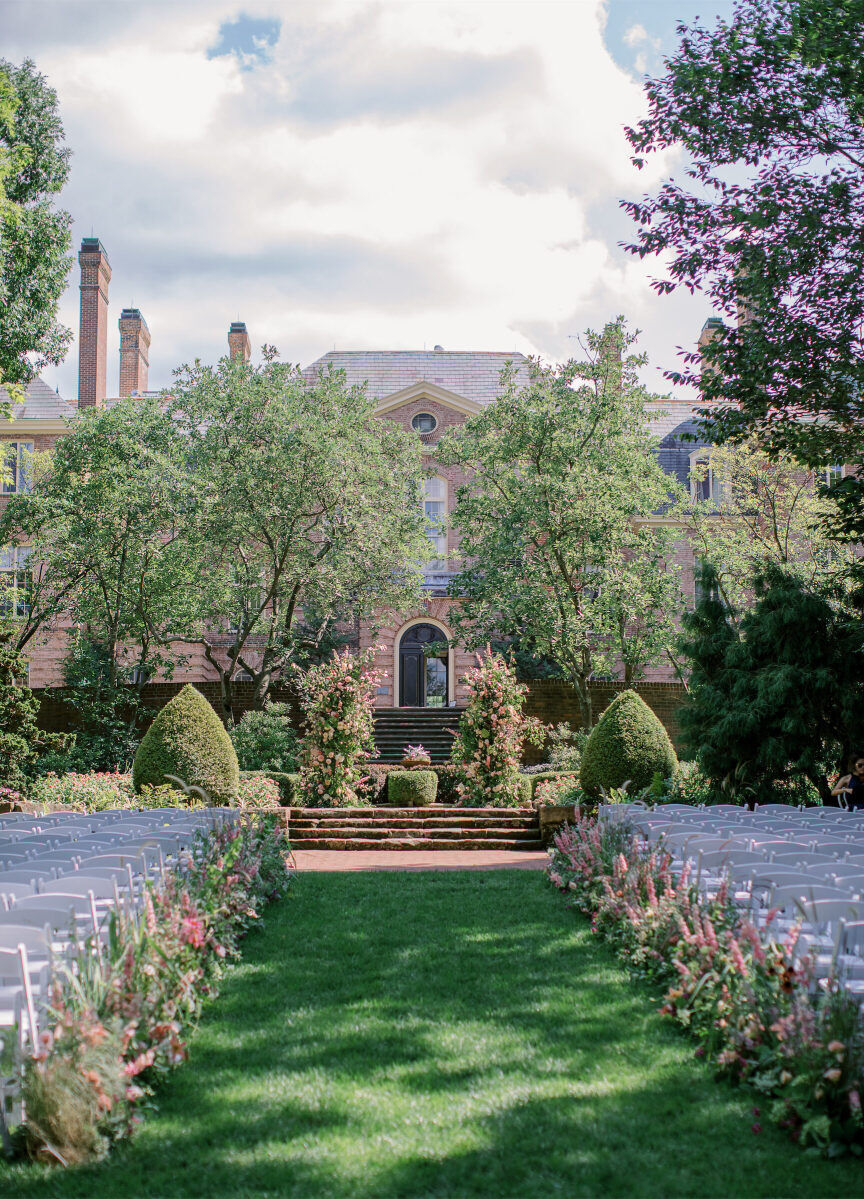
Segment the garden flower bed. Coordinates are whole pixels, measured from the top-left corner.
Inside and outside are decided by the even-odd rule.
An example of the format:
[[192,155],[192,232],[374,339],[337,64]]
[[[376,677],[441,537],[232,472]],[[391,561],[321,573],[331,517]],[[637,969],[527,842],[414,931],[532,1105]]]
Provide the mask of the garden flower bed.
[[635,974],[662,983],[667,989],[662,1012],[686,1027],[699,1042],[696,1052],[714,1066],[718,1074],[751,1086],[759,1096],[752,1131],[759,1133],[762,1114],[787,1129],[794,1140],[832,1155],[864,1153],[864,1123],[861,1098],[864,1081],[864,1036],[856,1004],[830,983],[824,991],[814,986],[810,961],[794,954],[798,933],[794,927],[782,938],[769,932],[761,934],[721,888],[714,899],[701,898],[685,873],[673,875],[666,853],[645,854],[631,829],[622,824],[606,825],[582,817],[555,835],[547,877],[583,913],[590,916],[594,933],[608,941]]
[[22,1095],[26,1120],[17,1135],[17,1150],[64,1165],[104,1156],[114,1142],[133,1133],[164,1074],[186,1058],[188,1034],[205,1000],[215,993],[226,963],[237,956],[241,936],[258,920],[263,905],[286,892],[291,878],[286,861],[289,846],[273,818],[253,816],[209,832],[158,884],[148,884],[140,913],[111,912],[107,941],[98,952],[91,941],[73,963],[58,966],[53,983],[47,1027],[41,1033],[37,1051],[22,1062]]

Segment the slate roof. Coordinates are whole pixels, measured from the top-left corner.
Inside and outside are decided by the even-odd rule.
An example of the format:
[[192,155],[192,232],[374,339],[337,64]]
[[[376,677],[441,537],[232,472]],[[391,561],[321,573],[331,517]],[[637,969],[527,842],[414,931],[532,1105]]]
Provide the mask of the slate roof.
[[500,394],[500,372],[507,362],[512,362],[518,367],[517,382],[521,387],[528,383],[528,360],[519,352],[444,351],[331,351],[306,367],[303,373],[311,380],[331,365],[335,369],[344,370],[348,385],[360,384],[368,380],[368,394],[375,399],[381,399],[419,382],[431,383],[483,405],[492,401]]
[[[77,413],[77,407],[63,398],[41,379],[38,378],[24,387],[25,399],[24,404],[14,404],[12,411],[15,419],[31,419],[58,420],[64,417],[72,417]],[[5,388],[0,387],[0,400],[8,401],[9,395]]]
[[[660,465],[666,473],[676,477],[679,483],[689,491],[690,485],[690,457],[694,450],[712,444],[704,435],[697,420],[692,418],[679,424],[659,442],[657,454]],[[685,433],[694,439],[684,439]]]

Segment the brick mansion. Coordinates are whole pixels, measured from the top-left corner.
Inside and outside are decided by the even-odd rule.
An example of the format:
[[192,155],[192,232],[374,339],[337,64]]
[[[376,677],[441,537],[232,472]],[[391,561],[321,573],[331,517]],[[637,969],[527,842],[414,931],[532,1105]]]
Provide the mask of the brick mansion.
[[[446,519],[464,477],[458,469],[439,465],[433,453],[444,431],[474,415],[499,396],[501,370],[509,361],[515,370],[517,384],[528,382],[528,359],[516,352],[447,350],[438,345],[431,351],[330,351],[303,369],[309,380],[331,367],[344,372],[348,386],[365,383],[381,420],[391,420],[418,436],[428,472],[424,501],[431,555],[423,573],[423,602],[412,612],[388,613],[374,635],[380,672],[388,676],[377,692],[379,708],[441,708],[463,705],[462,677],[474,658],[455,640],[448,615],[459,600],[448,595],[450,582],[457,569],[457,539]],[[97,237],[84,238],[80,250],[80,308],[78,394],[74,399],[62,397],[39,378],[26,387],[24,403],[13,406],[13,422],[0,426],[6,467],[0,503],[27,484],[23,463],[31,452],[48,450],[64,435],[80,410],[111,403],[122,397],[147,393],[151,333],[138,308],[124,308],[119,315],[120,342],[118,388],[114,396],[108,382],[107,350],[111,270],[107,253]],[[649,418],[662,468],[687,488],[692,488],[690,469],[705,445],[686,438],[695,431],[694,406],[689,400],[667,399],[649,406]],[[29,649],[29,684],[36,690],[60,684],[72,624],[61,625]],[[13,605],[26,593],[27,548],[0,547],[0,586]],[[172,683],[213,683],[217,677],[198,646],[191,645]],[[252,348],[245,324],[237,320],[228,328],[228,354],[249,359]],[[693,588],[693,557],[687,538],[681,538],[675,555],[683,570],[685,591]],[[649,684],[669,683],[670,670],[659,667],[646,677]],[[360,647],[373,644],[373,630],[360,626]],[[449,647],[436,657],[426,651],[430,644]],[[702,335],[710,336],[710,321]]]

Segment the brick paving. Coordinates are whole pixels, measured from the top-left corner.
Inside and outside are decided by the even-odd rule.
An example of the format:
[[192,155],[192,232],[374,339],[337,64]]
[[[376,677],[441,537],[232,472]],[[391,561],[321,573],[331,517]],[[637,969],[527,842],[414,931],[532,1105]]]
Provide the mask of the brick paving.
[[479,851],[420,850],[416,851],[384,851],[364,850],[358,851],[296,850],[294,856],[297,872],[388,871],[521,869],[542,870],[548,860],[546,853],[501,850]]

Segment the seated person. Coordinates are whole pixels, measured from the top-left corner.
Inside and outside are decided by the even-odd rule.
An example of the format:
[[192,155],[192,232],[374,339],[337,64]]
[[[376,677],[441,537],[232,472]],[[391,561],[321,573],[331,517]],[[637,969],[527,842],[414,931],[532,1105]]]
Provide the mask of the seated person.
[[864,754],[853,754],[848,761],[848,768],[850,773],[840,777],[830,793],[834,796],[845,796],[849,810],[864,809]]

